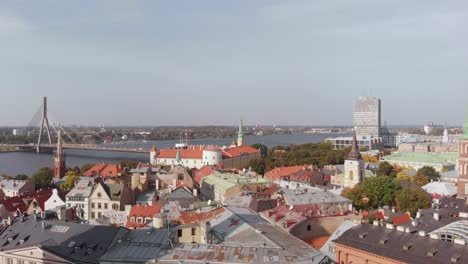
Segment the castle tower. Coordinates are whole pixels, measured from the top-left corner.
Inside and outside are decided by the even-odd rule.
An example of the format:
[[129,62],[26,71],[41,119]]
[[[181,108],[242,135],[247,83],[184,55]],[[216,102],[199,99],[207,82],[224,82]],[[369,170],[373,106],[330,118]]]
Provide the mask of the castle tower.
[[58,132],[57,148],[54,159],[54,178],[61,178],[65,176],[66,172],[66,163],[65,154],[63,153],[62,144],[61,127],[59,127]]
[[358,147],[355,130],[353,130],[353,137],[352,148],[345,161],[345,165],[344,180],[343,187],[347,188],[351,188],[358,184],[362,182],[364,177],[365,164],[361,157]]
[[468,118],[465,122],[463,129],[464,133],[462,137],[460,138],[458,151],[459,157],[458,172],[457,189],[458,198],[463,198],[468,199]]
[[449,143],[449,139],[448,132],[447,128],[444,128],[443,136],[442,141],[444,143]]
[[176,159],[175,157],[176,165],[181,165],[182,163],[180,151],[180,148],[177,148]]
[[244,135],[243,128],[243,123],[241,118],[239,122],[239,127],[238,131],[237,146],[243,146],[243,139]]
[[150,151],[150,164],[155,165],[157,165],[157,151],[158,151],[156,147],[154,146],[153,146]]

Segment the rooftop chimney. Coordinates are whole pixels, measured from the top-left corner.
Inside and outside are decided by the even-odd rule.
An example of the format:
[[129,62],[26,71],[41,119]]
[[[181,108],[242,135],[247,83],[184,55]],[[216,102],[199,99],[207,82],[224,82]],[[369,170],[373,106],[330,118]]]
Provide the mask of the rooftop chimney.
[[440,220],[440,216],[438,212],[436,212],[435,214],[434,212],[433,218],[438,221]]
[[426,232],[422,230],[420,231],[419,232],[419,236],[424,237],[426,236]]

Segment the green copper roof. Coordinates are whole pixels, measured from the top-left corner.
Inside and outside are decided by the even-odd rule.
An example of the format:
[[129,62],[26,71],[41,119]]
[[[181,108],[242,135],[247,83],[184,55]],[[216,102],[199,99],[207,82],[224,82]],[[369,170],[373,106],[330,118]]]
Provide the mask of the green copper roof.
[[454,152],[452,153],[446,153],[424,152],[401,152],[397,153],[394,153],[388,156],[383,157],[386,160],[392,161],[413,162],[434,163],[436,164],[455,163],[458,157],[458,154]]
[[242,136],[244,135],[243,128],[243,124],[242,119],[240,119],[239,124],[238,134],[239,136],[243,135]]

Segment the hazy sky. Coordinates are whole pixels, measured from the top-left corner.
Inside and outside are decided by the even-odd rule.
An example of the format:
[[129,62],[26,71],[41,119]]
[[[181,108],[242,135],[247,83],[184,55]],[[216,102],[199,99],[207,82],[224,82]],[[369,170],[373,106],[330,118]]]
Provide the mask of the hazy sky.
[[240,115],[244,116],[247,124],[283,124],[316,125],[351,124],[353,99],[360,95],[372,95],[382,98],[382,118],[390,124],[422,124],[430,120],[440,124],[462,124],[468,110],[468,1],[404,0],[319,0],[289,1],[282,0],[140,1],[42,1],[0,1],[0,125],[26,125],[39,107],[41,95],[48,95],[51,119],[67,124],[100,125],[177,125],[236,124]]

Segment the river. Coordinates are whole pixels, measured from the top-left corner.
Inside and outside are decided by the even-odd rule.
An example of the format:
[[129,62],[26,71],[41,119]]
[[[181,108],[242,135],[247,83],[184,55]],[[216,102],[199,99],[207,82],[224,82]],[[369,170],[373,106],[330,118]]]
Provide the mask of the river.
[[[30,175],[42,167],[53,167],[53,154],[29,152],[9,152],[7,153],[0,153],[0,173],[11,175],[23,174]],[[65,150],[67,167],[80,166],[87,163],[97,163],[102,162],[115,163],[121,160],[131,160],[145,162],[149,162],[149,155],[140,153],[128,153],[80,150]],[[344,134],[325,133],[315,134],[312,133],[308,134],[280,134],[264,136],[255,136],[251,135],[244,138],[244,143],[249,145],[257,143],[264,144],[269,147],[280,145],[301,144],[306,143],[319,142],[328,137],[342,136]],[[153,145],[160,149],[163,148],[173,147],[179,140],[162,140],[158,141],[132,142],[109,144],[101,144],[108,146],[117,147],[150,149]],[[219,138],[217,139],[195,139],[189,140],[189,144],[194,145],[203,145],[212,144],[221,146],[226,145],[230,145],[232,138]]]

